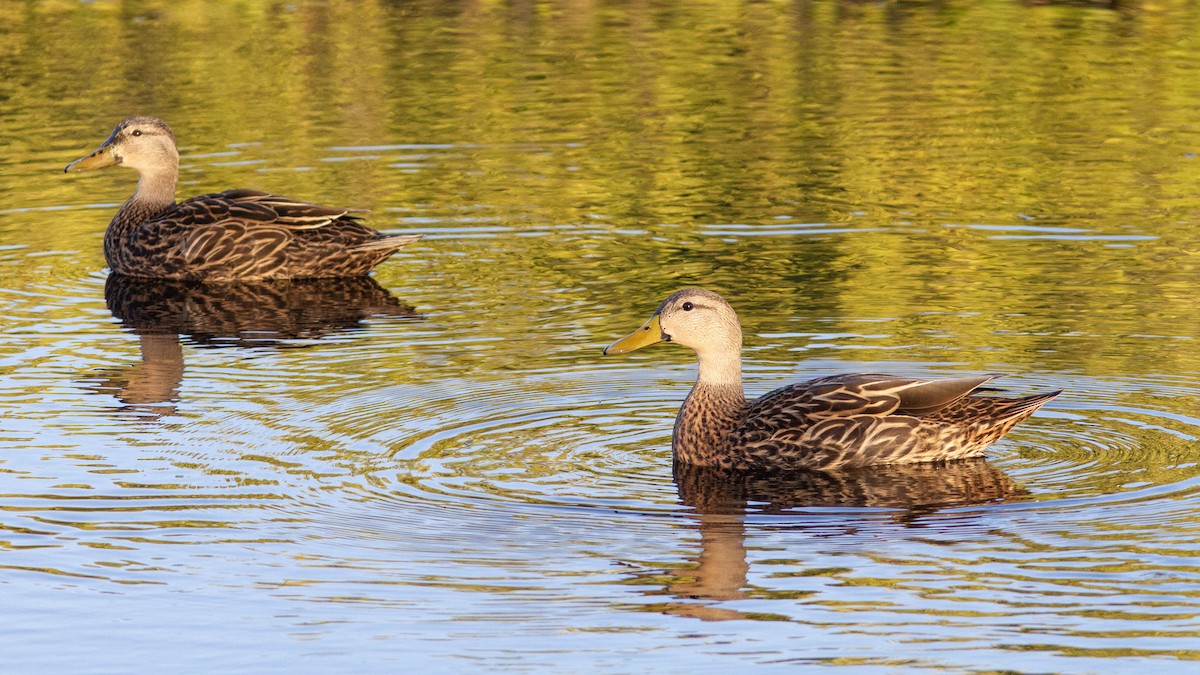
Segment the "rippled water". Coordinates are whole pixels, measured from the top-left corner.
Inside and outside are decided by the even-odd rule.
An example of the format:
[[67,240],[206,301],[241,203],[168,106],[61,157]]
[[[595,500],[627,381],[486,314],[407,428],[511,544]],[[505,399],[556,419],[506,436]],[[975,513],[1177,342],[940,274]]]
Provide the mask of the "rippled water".
[[[1200,656],[1200,366],[1195,219],[1200,209],[1200,12],[1188,3],[1122,4],[715,2],[620,4],[330,3],[0,3],[0,140],[0,556],[4,666],[22,672],[365,670],[715,671],[823,666],[857,671],[1140,672],[1189,668]],[[918,375],[1005,371],[1012,392],[1068,391],[996,445],[985,462],[731,481],[671,469],[670,424],[695,372],[689,353],[669,346],[602,358],[600,348],[639,324],[668,292],[686,284],[721,290],[743,316],[748,394],[834,371],[879,371]],[[128,171],[62,176],[63,165],[97,146],[121,116],[162,114],[182,141],[182,195],[239,186],[370,209],[374,227],[426,234],[366,280],[201,288],[109,278],[101,254],[102,230],[135,181]]]

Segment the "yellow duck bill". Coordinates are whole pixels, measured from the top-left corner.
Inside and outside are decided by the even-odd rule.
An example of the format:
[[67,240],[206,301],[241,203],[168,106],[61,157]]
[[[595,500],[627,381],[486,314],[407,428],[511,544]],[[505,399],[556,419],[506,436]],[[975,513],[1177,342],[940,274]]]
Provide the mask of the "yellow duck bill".
[[650,345],[669,340],[669,336],[663,335],[658,314],[656,313],[638,329],[605,348],[602,354],[621,354],[630,352]]
[[106,143],[88,155],[72,162],[64,168],[64,172],[74,172],[104,168],[116,165],[119,159],[111,148],[110,143]]

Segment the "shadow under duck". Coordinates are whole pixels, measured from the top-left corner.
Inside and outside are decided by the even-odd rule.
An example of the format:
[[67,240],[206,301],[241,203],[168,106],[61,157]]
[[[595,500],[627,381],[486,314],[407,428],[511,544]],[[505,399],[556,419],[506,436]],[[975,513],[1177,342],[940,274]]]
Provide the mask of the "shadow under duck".
[[682,405],[675,422],[672,444],[675,462],[740,471],[821,470],[871,465],[955,460],[982,456],[987,447],[1062,391],[1013,399],[972,394],[999,374],[932,380],[911,379],[879,374],[847,374],[824,377],[779,388],[751,402],[745,400],[741,377],[742,330],[736,312],[719,294],[691,287],[672,293],[640,328],[604,349],[604,354],[620,354],[661,342],[673,342],[693,349],[699,358],[699,378]]
[[104,235],[104,251],[108,266],[115,273],[134,277],[203,280],[209,281],[280,278],[325,278],[363,275],[404,246],[419,239],[420,235],[388,235],[362,225],[349,209],[312,204],[257,191],[241,189],[197,196],[175,204],[179,159],[175,136],[165,121],[152,117],[131,117],[120,122],[100,148],[66,166],[66,173],[121,165],[137,170],[140,175],[137,189],[114,216]]

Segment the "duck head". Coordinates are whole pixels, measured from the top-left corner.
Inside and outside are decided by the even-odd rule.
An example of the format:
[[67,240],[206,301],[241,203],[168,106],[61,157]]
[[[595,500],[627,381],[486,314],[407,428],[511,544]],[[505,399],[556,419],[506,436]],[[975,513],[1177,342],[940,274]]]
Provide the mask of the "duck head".
[[143,173],[175,169],[178,165],[179,158],[174,134],[166,122],[159,118],[138,116],[128,118],[119,123],[105,142],[93,152],[67,165],[63,172],[74,172],[104,168],[117,165],[129,167]]

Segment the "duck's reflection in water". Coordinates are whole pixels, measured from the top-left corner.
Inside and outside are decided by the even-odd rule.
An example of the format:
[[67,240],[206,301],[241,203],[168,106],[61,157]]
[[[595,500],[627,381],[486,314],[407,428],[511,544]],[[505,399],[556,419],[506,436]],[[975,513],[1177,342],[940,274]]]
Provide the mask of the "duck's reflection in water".
[[[701,547],[692,567],[667,572],[673,579],[661,592],[674,598],[655,609],[666,613],[708,620],[741,619],[748,618],[740,611],[720,606],[720,602],[753,596],[746,583],[749,569],[745,545],[745,514],[779,512],[810,507],[872,507],[898,510],[890,517],[907,526],[919,526],[921,518],[929,517],[941,509],[998,502],[1021,498],[1026,492],[984,459],[951,462],[882,466],[832,472],[805,472],[774,476],[736,474],[692,466],[676,465],[674,473],[680,501],[694,510]],[[664,570],[654,570],[653,576],[661,579]],[[847,526],[847,534],[853,534],[853,527]]]
[[119,409],[158,416],[174,413],[184,372],[183,337],[190,344],[212,347],[273,347],[298,346],[297,342],[360,329],[364,320],[370,317],[413,319],[420,318],[409,305],[404,304],[370,277],[213,283],[131,278],[113,274],[106,282],[105,295],[108,308],[123,325],[140,338],[141,362],[104,369],[92,383],[93,390],[115,396],[122,405]]

